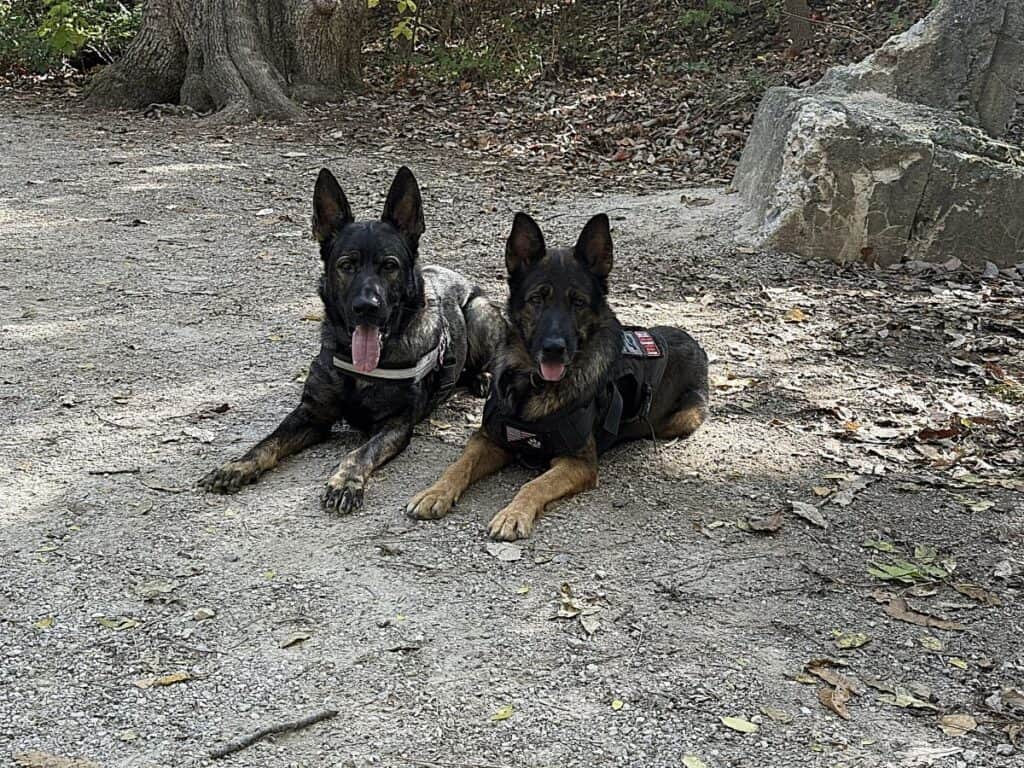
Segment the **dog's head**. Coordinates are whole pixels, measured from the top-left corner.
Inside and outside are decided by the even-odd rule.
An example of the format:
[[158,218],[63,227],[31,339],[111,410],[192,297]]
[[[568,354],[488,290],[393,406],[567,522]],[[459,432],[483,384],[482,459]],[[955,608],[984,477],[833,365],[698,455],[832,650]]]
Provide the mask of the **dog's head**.
[[574,248],[547,249],[540,228],[532,218],[524,213],[517,213],[506,246],[506,262],[510,291],[509,307],[512,323],[542,380],[553,382],[561,380],[579,352],[600,327],[606,309],[607,279],[612,267],[612,243],[607,215],[599,214],[590,219],[584,227]]
[[419,239],[425,228],[419,187],[411,171],[403,165],[393,181],[380,220],[355,222],[344,191],[330,171],[322,168],[316,183],[314,195],[313,233],[319,242],[324,268],[320,291],[328,318],[338,333],[351,337],[353,363],[357,370],[368,373],[378,366],[383,345],[390,334],[400,333],[403,325],[423,304],[423,284],[417,260]]

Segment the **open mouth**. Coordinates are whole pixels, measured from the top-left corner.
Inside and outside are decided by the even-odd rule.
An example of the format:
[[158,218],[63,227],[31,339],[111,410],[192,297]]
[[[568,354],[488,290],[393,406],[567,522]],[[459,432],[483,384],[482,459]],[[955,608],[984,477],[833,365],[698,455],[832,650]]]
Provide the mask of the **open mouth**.
[[566,368],[565,364],[561,362],[549,361],[540,361],[539,365],[540,369],[541,378],[546,381],[551,382],[556,382],[561,380],[565,374]]
[[352,334],[352,358],[354,367],[361,373],[369,373],[376,369],[379,363],[381,354],[383,334],[379,327],[363,324],[356,326]]

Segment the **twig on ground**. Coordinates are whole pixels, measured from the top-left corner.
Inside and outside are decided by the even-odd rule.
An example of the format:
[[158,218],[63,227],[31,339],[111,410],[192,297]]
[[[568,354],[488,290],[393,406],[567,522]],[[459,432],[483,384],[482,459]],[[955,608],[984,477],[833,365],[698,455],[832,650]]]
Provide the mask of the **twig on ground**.
[[87,474],[92,475],[107,475],[130,474],[137,474],[140,472],[140,468],[136,467],[132,467],[128,468],[113,468],[103,469],[87,470]]
[[325,709],[307,716],[298,720],[267,726],[243,737],[229,742],[210,750],[210,758],[218,759],[251,746],[261,739],[271,735],[299,730],[320,722],[337,716],[338,710]]

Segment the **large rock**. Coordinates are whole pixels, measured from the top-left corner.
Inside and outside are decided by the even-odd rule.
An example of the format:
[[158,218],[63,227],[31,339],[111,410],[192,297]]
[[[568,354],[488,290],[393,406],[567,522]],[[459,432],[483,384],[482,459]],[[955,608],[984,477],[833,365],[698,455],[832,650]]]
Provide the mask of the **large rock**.
[[819,84],[802,91],[784,88],[770,90],[761,104],[733,183],[748,204],[747,222],[758,241],[779,249],[843,262],[860,259],[884,265],[906,259],[945,260],[954,255],[965,263],[983,265],[987,260],[1005,266],[1024,261],[1024,151],[989,136],[1003,131],[1015,106],[1017,78],[1024,78],[1024,14],[1021,0],[974,0],[970,3],[944,2],[925,20],[859,64],[831,70]]
[[880,49],[860,63],[831,69],[813,90],[837,92],[873,91],[901,101],[957,111],[969,122],[979,125],[994,136],[1002,135],[1016,108],[1016,95],[1024,85],[1024,4],[1019,0],[944,0],[934,11],[903,34],[893,37]]

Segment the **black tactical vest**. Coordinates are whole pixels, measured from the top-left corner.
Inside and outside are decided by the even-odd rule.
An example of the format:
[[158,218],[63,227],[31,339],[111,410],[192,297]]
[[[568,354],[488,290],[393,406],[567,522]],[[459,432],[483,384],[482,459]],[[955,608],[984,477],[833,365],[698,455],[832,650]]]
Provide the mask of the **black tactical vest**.
[[593,398],[535,421],[528,421],[517,418],[511,405],[498,393],[497,380],[493,382],[484,410],[483,429],[490,439],[515,455],[523,463],[532,467],[543,467],[556,456],[577,454],[585,447],[589,438],[594,437],[599,454],[616,444],[622,424],[647,418],[654,393],[665,372],[667,347],[662,337],[645,329],[623,328],[623,349],[606,382]]

